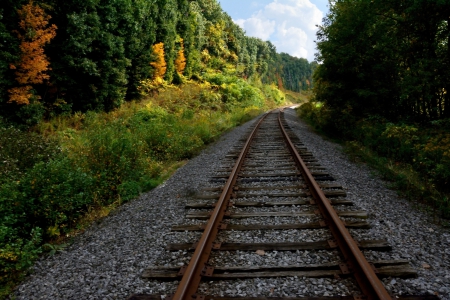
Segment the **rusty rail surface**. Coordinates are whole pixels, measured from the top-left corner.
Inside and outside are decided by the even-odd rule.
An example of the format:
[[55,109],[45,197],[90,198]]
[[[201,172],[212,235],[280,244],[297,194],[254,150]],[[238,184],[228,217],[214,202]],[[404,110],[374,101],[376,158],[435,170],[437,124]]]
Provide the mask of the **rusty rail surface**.
[[235,164],[209,220],[188,265],[184,271],[184,273],[176,291],[171,300],[190,300],[194,299],[203,274],[207,274],[208,272],[207,262],[213,247],[213,243],[216,238],[218,232],[230,199],[237,176],[243,164],[244,159],[249,149],[249,147],[260,125],[268,114],[267,112],[259,121],[248,138]]
[[288,147],[306,182],[313,196],[319,207],[320,211],[331,231],[333,236],[347,263],[347,268],[354,273],[355,278],[364,295],[369,299],[392,299],[380,280],[378,278],[373,268],[368,262],[360,250],[357,244],[350,234],[319,186],[313,176],[300,156],[285,130],[281,121],[281,110],[278,117],[278,123]]

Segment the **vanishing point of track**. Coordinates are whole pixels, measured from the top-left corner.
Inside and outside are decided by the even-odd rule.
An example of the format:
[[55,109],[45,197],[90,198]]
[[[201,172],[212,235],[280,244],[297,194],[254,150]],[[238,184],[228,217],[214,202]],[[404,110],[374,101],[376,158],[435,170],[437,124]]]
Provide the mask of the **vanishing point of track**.
[[[353,219],[365,216],[364,212],[336,210],[333,205],[352,205],[347,200],[340,200],[345,194],[339,185],[328,183],[334,179],[322,169],[312,155],[289,131],[283,120],[283,111],[269,112],[260,118],[240,151],[229,153],[228,158],[237,158],[232,168],[225,167],[222,171],[227,174],[216,176],[217,183],[226,180],[223,186],[204,190],[211,191],[219,190],[221,194],[205,195],[203,199],[219,199],[214,203],[206,202],[192,203],[188,208],[200,209],[214,208],[211,213],[192,213],[189,218],[208,219],[207,224],[176,226],[171,230],[204,230],[200,240],[193,245],[173,244],[168,246],[168,250],[187,250],[195,248],[188,265],[177,270],[173,268],[149,268],[141,275],[146,278],[164,280],[180,280],[176,293],[170,296],[170,300],[232,299],[199,294],[198,289],[202,280],[230,280],[237,278],[302,276],[307,277],[353,277],[361,292],[347,297],[322,297],[318,299],[437,299],[433,296],[402,296],[390,295],[378,277],[414,277],[417,273],[404,261],[367,262],[360,248],[383,251],[389,250],[390,246],[384,240],[355,241],[346,228],[368,228],[368,223]],[[317,265],[296,265],[277,268],[271,267],[254,268],[250,272],[242,270],[235,273],[231,272],[233,268],[223,270],[208,264],[212,251],[229,250],[266,250],[293,251],[307,249],[338,249],[342,260],[339,264]],[[322,242],[266,243],[218,243],[217,239],[219,232],[229,230],[266,230],[311,229],[328,228],[333,238]],[[226,219],[255,217],[290,216],[309,215],[317,217],[317,222],[270,225],[243,226],[226,223]],[[234,207],[271,207],[307,205],[319,208],[311,212],[286,212],[234,213],[229,211]],[[274,198],[274,201],[258,202],[236,201],[241,198],[251,198],[253,191],[265,191],[263,195]],[[161,295],[131,295],[129,300],[161,299]],[[263,185],[275,181],[282,181],[292,184],[275,187]],[[270,190],[301,190],[295,193],[290,192],[274,193]],[[237,299],[272,299],[269,297],[242,297]],[[259,183],[260,186],[239,185],[239,183]],[[315,299],[310,297],[298,297],[293,299]],[[344,221],[345,216],[351,218],[351,221]],[[338,200],[328,200],[336,196]],[[286,198],[295,200],[285,202]],[[277,201],[277,197],[284,200]]]

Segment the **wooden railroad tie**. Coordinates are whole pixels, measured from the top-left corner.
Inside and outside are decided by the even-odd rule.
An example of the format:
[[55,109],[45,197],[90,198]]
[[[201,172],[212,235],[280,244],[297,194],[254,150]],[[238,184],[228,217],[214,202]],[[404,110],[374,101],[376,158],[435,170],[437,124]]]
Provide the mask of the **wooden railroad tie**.
[[[207,280],[232,280],[238,278],[262,278],[285,277],[295,277],[325,278],[346,277],[351,274],[344,274],[340,268],[340,262],[332,262],[334,263],[281,266],[250,266],[228,267],[214,267],[212,274],[207,276]],[[387,277],[410,278],[417,278],[417,272],[409,264],[408,260],[395,260],[389,261],[376,261],[372,263],[376,268],[378,277],[383,278]],[[148,279],[171,280],[177,280],[182,276],[179,275],[180,267],[151,267],[144,270],[141,277]]]

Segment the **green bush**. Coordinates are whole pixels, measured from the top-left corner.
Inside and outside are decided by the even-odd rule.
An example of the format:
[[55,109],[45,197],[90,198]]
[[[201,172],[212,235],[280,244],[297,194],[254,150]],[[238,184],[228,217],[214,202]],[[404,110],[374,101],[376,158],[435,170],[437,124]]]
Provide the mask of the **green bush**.
[[15,277],[20,277],[21,273],[29,268],[42,252],[41,245],[42,240],[40,228],[33,228],[27,238],[20,238],[16,235],[15,231],[9,227],[1,225],[0,228],[0,284],[4,284]]
[[334,118],[336,111],[331,114],[325,109],[313,102],[309,102],[302,105],[299,109],[299,115],[317,128],[331,136],[338,137],[347,141],[347,149],[351,152],[362,154],[363,158],[372,165],[386,178],[393,181],[396,188],[402,191],[413,191],[417,198],[426,199],[426,203],[434,207],[439,207],[441,216],[450,217],[450,210],[448,193],[450,193],[450,134],[446,125],[448,121],[432,122],[432,126],[402,123],[394,124],[379,116],[370,116],[356,120],[350,116],[346,121],[347,116],[343,114]]
[[101,122],[88,124],[89,129],[81,133],[78,137],[80,141],[76,148],[70,149],[72,157],[77,165],[95,179],[95,190],[96,198],[103,204],[108,204],[114,202],[118,195],[117,187],[128,180],[138,181],[141,176],[149,169],[150,161],[146,156],[149,152],[146,143],[141,140],[139,135],[134,134],[133,129],[131,125],[127,126],[121,118],[111,123],[105,124],[101,124]]
[[265,95],[267,99],[272,101],[276,104],[279,105],[283,103],[286,99],[285,95],[277,88],[273,85],[264,85],[263,88],[264,95]]
[[0,184],[14,180],[19,180],[27,170],[33,167],[36,163],[45,162],[61,152],[61,150],[56,141],[48,139],[36,133],[23,131],[11,126],[7,127],[0,127]]
[[10,280],[16,273],[27,269],[41,252],[42,238],[50,239],[68,231],[74,223],[87,209],[92,200],[91,191],[93,180],[89,175],[76,168],[66,157],[59,156],[47,162],[39,162],[24,175],[21,180],[2,184],[0,188],[0,278],[2,282]]
[[17,229],[17,234],[22,237],[27,237],[33,228],[39,227],[46,230],[45,237],[57,236],[71,226],[76,219],[82,215],[91,201],[92,196],[91,191],[93,180],[90,176],[72,164],[69,159],[62,156],[46,162],[40,162],[27,172],[20,182],[12,182],[8,184],[3,184],[0,188],[0,224],[6,226]]
[[230,111],[233,110],[233,106],[245,107],[252,106],[263,107],[264,103],[264,97],[262,91],[256,87],[253,86],[244,80],[237,77],[236,76],[226,75],[222,73],[206,74],[205,79],[215,85],[219,87],[219,91],[222,96],[222,102],[225,103],[225,107]]

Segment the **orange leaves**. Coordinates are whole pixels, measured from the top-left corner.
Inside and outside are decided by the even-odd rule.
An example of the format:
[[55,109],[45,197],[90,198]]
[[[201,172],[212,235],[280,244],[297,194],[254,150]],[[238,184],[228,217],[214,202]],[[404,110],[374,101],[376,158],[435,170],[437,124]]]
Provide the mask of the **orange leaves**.
[[50,77],[46,72],[49,68],[49,62],[44,52],[44,46],[50,42],[56,35],[56,25],[48,26],[48,22],[51,17],[44,12],[44,10],[30,1],[28,4],[23,6],[18,12],[20,19],[19,26],[20,30],[16,31],[18,37],[21,41],[20,47],[21,55],[19,63],[9,65],[11,69],[15,69],[16,81],[20,86],[7,90],[10,94],[9,102],[15,102],[19,104],[28,104],[31,96],[30,90],[33,88],[29,84],[40,84]]
[[283,89],[283,84],[282,79],[279,73],[277,71],[276,75],[278,86],[278,87],[280,90]]
[[9,94],[10,94],[9,98],[9,102],[15,102],[18,104],[29,104],[29,99],[31,95],[30,90],[33,88],[30,86],[22,86],[20,87],[15,87],[8,90]]
[[175,61],[175,67],[177,72],[181,74],[182,74],[185,68],[186,64],[186,59],[184,55],[184,50],[183,39],[180,38],[180,49],[178,52],[177,57]]
[[153,52],[156,56],[156,61],[150,63],[150,64],[155,70],[154,74],[153,79],[162,79],[162,78],[166,72],[166,68],[167,69],[165,60],[164,55],[164,45],[162,42],[152,46],[153,50]]

